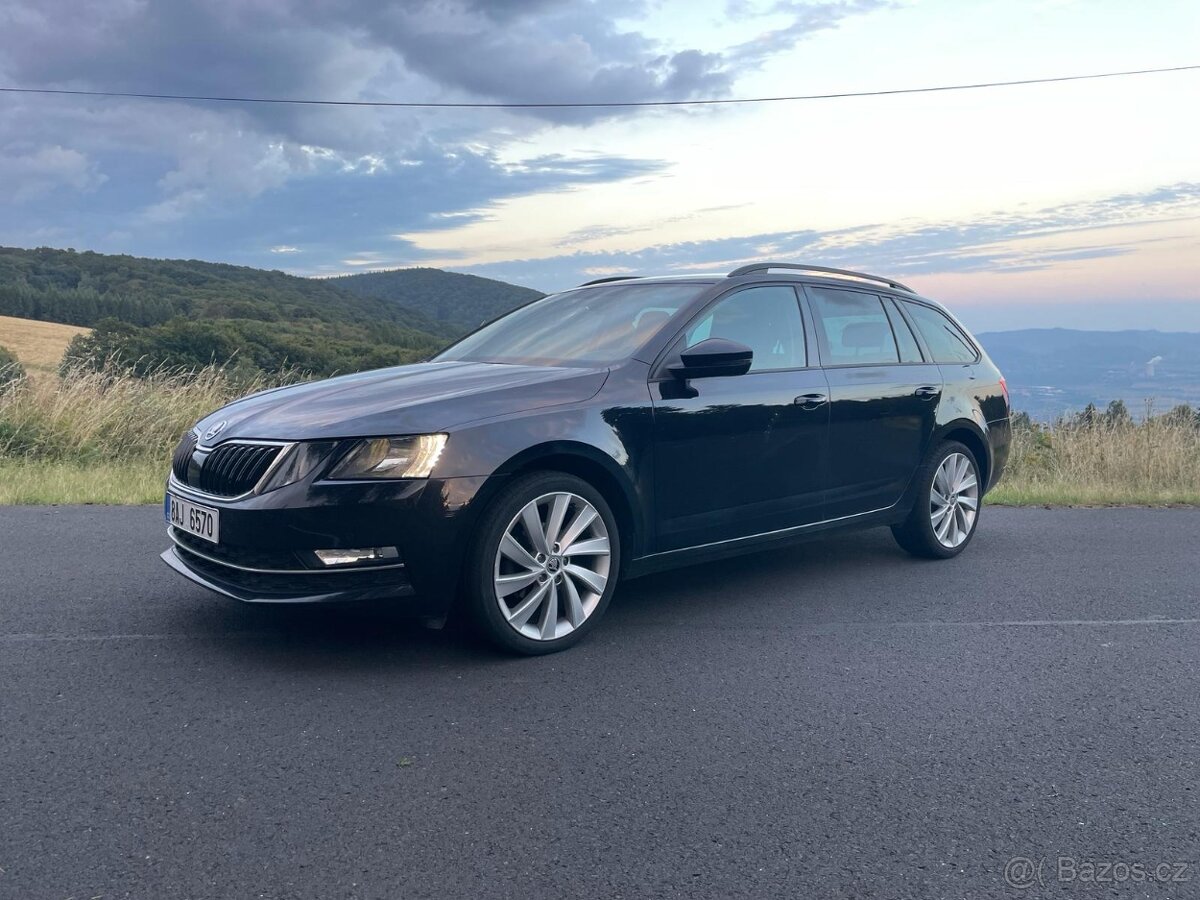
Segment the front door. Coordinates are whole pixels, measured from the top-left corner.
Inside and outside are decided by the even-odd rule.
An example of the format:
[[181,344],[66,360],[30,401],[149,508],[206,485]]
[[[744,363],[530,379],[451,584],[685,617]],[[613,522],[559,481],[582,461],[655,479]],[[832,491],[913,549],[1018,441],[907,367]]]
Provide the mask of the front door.
[[[816,522],[823,518],[822,495],[827,468],[828,389],[824,375],[811,359],[796,289],[790,285],[760,285],[738,289],[718,299],[692,320],[668,353],[650,386],[654,404],[656,548],[659,552],[738,538]],[[751,368],[745,375],[679,381],[663,371],[682,350],[708,338],[725,338],[748,346],[755,352]]]

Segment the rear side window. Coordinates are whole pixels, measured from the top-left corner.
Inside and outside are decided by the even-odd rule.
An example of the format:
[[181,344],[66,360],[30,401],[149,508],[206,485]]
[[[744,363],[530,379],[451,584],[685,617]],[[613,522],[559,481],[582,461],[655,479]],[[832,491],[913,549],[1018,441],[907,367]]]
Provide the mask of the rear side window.
[[861,365],[896,364],[900,358],[891,325],[878,296],[861,292],[819,287],[808,287],[818,325],[818,332],[823,339],[824,363],[828,365]]
[[947,316],[932,308],[920,304],[904,301],[907,310],[914,320],[936,363],[973,363],[978,357],[978,352],[963,332]]
[[899,348],[900,361],[904,363],[918,363],[923,361],[922,355],[917,342],[907,322],[900,313],[893,300],[885,297],[884,306]]

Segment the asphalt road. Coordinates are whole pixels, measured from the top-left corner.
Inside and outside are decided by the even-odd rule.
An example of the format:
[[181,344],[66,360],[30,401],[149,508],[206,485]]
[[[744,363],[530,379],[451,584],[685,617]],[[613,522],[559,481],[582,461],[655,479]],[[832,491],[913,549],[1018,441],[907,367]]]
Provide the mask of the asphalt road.
[[[1105,896],[1115,880],[1122,896],[1200,897],[1200,510],[984,510],[980,534],[960,559],[922,563],[900,554],[885,531],[865,532],[628,583],[617,596],[600,631],[568,654],[512,660],[383,612],[242,607],[190,586],[157,561],[166,537],[156,508],[0,508],[0,898],[351,898],[980,897]],[[1020,891],[1004,881],[1012,857],[1031,859],[1035,872],[1009,876],[1043,881]]]

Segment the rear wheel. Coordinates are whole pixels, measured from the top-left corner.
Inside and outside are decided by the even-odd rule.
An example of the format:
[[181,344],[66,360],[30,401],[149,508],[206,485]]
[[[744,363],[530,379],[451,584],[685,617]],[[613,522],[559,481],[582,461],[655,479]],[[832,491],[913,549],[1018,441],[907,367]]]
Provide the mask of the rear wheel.
[[475,623],[487,638],[506,649],[531,655],[561,651],[582,639],[604,612],[614,591],[619,569],[620,542],[615,520],[604,498],[586,481],[564,473],[537,473],[516,478],[492,503],[478,526],[465,581],[466,602]]
[[972,538],[977,526],[982,494],[978,463],[970,449],[958,442],[950,441],[940,445],[929,457],[918,474],[918,497],[904,523],[892,527],[893,535],[902,548],[917,556],[943,559],[955,556],[965,548]]

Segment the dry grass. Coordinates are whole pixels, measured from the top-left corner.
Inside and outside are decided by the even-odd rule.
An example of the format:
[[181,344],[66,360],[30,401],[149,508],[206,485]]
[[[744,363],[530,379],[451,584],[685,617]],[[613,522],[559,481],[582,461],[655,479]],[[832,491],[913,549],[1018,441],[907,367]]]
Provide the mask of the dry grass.
[[201,417],[239,396],[271,385],[233,381],[215,367],[192,373],[157,372],[140,379],[117,372],[75,372],[63,377],[54,376],[0,389],[0,503],[155,503],[161,492],[171,453],[181,435]]
[[1015,428],[1007,473],[996,491],[988,497],[990,503],[1022,505],[1200,505],[1200,428],[1197,423],[1158,417],[1143,423],[1041,426]]
[[115,372],[76,372],[66,376],[8,388],[0,397],[0,458],[61,462],[132,461],[147,459],[167,460],[183,432],[201,417],[239,395],[262,388],[263,384],[234,384],[218,369],[209,368],[193,373],[156,372],[142,379]]
[[13,352],[30,375],[37,380],[44,381],[55,373],[69,343],[78,334],[89,332],[88,328],[4,316],[0,316],[0,345]]

